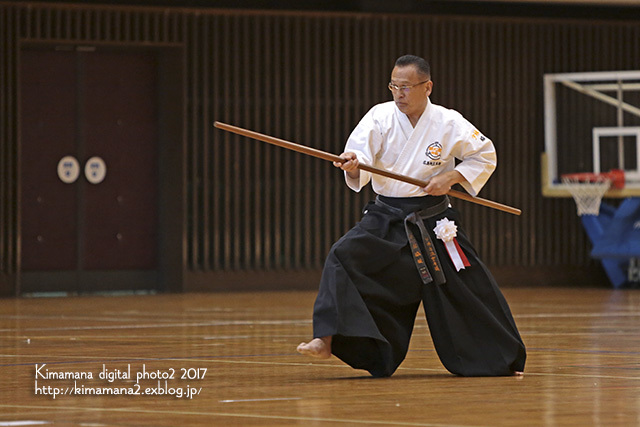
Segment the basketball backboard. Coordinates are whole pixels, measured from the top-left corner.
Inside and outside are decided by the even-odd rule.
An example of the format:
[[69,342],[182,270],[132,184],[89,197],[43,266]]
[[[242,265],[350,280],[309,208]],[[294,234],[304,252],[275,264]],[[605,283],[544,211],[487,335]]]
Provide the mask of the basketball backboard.
[[611,188],[604,197],[640,197],[640,71],[626,71],[549,74],[544,75],[545,151],[542,156],[542,194],[547,197],[572,197],[561,179],[562,175],[583,172],[601,173],[616,169],[624,170],[625,188]]

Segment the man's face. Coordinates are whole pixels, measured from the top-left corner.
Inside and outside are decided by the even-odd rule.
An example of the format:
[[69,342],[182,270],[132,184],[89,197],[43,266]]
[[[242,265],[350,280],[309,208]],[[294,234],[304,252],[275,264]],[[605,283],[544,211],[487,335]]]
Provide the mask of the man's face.
[[416,66],[411,65],[403,67],[395,67],[392,71],[390,83],[399,87],[406,86],[412,86],[411,88],[396,90],[391,90],[395,102],[400,111],[409,116],[421,115],[426,107],[428,101],[427,98],[431,94],[433,83],[424,76],[418,72]]

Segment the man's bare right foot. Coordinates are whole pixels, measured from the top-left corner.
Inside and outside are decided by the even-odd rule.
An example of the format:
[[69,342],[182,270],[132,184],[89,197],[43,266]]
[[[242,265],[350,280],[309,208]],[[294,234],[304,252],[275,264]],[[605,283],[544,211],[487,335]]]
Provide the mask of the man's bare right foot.
[[329,337],[315,338],[307,343],[302,343],[297,347],[297,351],[301,354],[310,356],[322,359],[326,359],[331,357],[331,346],[332,336],[327,336]]

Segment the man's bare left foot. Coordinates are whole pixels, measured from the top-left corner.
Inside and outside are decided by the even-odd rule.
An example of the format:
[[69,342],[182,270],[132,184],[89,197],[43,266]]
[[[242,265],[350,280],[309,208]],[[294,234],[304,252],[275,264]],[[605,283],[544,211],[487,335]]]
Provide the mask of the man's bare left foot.
[[322,359],[326,359],[331,357],[331,344],[332,336],[327,336],[329,337],[315,338],[307,343],[302,343],[297,347],[297,351],[301,354],[310,356]]

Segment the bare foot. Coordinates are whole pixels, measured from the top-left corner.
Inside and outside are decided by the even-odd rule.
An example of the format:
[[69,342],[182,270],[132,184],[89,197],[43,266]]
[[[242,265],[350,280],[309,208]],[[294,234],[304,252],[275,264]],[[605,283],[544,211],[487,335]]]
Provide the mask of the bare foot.
[[315,338],[308,343],[302,343],[297,347],[297,351],[302,354],[322,359],[326,359],[331,357],[331,345],[332,337],[328,335],[327,337]]

